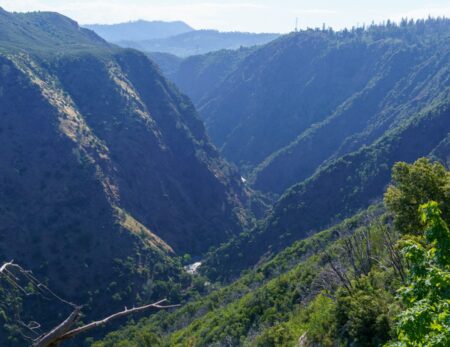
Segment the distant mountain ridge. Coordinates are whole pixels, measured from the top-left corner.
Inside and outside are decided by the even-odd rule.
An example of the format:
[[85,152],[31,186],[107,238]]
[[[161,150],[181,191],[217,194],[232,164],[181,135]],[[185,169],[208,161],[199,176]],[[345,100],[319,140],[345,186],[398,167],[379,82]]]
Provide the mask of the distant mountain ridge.
[[141,41],[121,41],[117,42],[120,46],[133,48],[141,50],[145,52],[160,52],[172,54],[181,57],[185,57],[212,52],[224,49],[238,49],[242,47],[251,47],[265,44],[281,36],[277,34],[231,32],[220,32],[216,30],[196,30],[163,39],[157,39]]
[[106,40],[111,42],[132,41],[141,41],[153,39],[161,39],[193,31],[194,29],[187,24],[181,21],[166,22],[162,21],[151,21],[139,20],[125,23],[113,24],[94,24],[84,25],[85,28],[92,30],[102,37]]
[[167,53],[181,57],[185,57],[197,54],[202,54],[223,49],[238,49],[241,47],[248,47],[265,44],[279,37],[279,34],[265,33],[258,34],[254,33],[236,32],[222,32],[215,30],[195,30],[183,22],[160,22],[136,21],[136,22],[108,25],[85,25],[85,27],[95,32],[106,40],[116,44],[122,47],[137,49],[148,53],[152,52]]

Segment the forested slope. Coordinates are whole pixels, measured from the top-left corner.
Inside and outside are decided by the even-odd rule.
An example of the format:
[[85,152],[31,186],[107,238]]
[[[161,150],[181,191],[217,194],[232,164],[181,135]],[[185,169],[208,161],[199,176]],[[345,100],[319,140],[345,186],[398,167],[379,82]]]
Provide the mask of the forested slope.
[[223,245],[209,255],[203,268],[207,273],[222,276],[227,272],[226,268],[236,266],[233,277],[249,265],[255,264],[266,252],[275,253],[299,239],[333,224],[368,206],[379,199],[389,180],[389,168],[397,161],[413,161],[422,156],[430,156],[447,163],[448,152],[450,69],[450,22],[446,19],[430,19],[352,29],[352,31],[312,30],[289,34],[244,55],[240,52],[226,52],[194,57],[181,63],[171,78],[188,94],[192,94],[213,140],[227,158],[234,162],[252,187],[272,196],[280,196],[273,209],[257,227]]
[[243,274],[237,281],[172,313],[157,315],[109,335],[102,341],[95,343],[95,347],[111,347],[126,343],[130,346],[203,346],[207,345],[228,346],[382,346],[389,342],[399,346],[433,343],[437,346],[445,346],[450,340],[448,318],[448,253],[445,248],[450,238],[450,233],[447,226],[449,221],[449,172],[441,165],[422,159],[411,165],[402,162],[395,165],[390,186],[385,195],[385,206],[377,205],[327,230],[295,244]]
[[446,90],[429,106],[420,113],[412,116],[396,129],[389,132],[373,144],[339,158],[320,168],[313,176],[289,189],[282,195],[266,218],[253,230],[235,238],[211,253],[206,263],[206,271],[215,276],[225,276],[230,270],[234,277],[247,266],[254,264],[267,252],[277,252],[300,238],[304,238],[318,230],[345,218],[379,200],[389,181],[390,167],[397,161],[412,162],[422,156],[432,155],[435,148],[442,148],[440,155],[443,162],[448,156],[448,147],[443,147],[442,143],[450,131],[450,105],[449,90]]
[[[238,174],[224,162],[209,141],[192,104],[161,76],[156,67],[144,54],[111,46],[91,31],[80,28],[76,22],[55,13],[12,14],[0,9],[0,142],[2,149],[0,156],[0,261],[14,260],[50,286],[56,293],[77,304],[87,304],[88,320],[124,307],[166,297],[179,302],[191,280],[174,257],[185,253],[200,254],[211,246],[241,232],[248,219],[245,207],[250,197]],[[45,328],[64,319],[64,312],[55,313],[56,307],[46,306],[44,302],[23,313],[23,319],[32,318],[46,322]],[[2,325],[1,345],[22,345],[13,325]],[[18,317],[10,312],[13,320]]]
[[424,21],[411,21],[336,32],[329,30],[309,30],[286,35],[245,55],[241,51],[217,53],[191,58],[179,65],[167,75],[187,94],[192,97],[207,127],[209,134],[224,156],[237,164],[255,188],[265,192],[281,194],[289,187],[308,178],[320,167],[341,156],[373,143],[413,114],[418,112],[449,86],[448,75],[450,25],[447,19],[432,19]]

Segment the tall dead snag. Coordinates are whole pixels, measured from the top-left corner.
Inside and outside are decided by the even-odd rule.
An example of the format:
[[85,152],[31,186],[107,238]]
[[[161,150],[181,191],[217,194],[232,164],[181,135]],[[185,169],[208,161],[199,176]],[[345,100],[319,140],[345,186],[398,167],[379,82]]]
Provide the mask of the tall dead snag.
[[358,233],[343,239],[343,248],[345,252],[349,262],[354,272],[356,277],[358,277],[362,274],[366,275],[370,272],[372,265],[372,248],[370,238],[370,230],[363,229]]
[[324,258],[325,262],[329,265],[332,272],[347,291],[349,295],[353,295],[353,287],[351,281],[347,275],[345,268],[342,264],[338,261],[333,260],[333,258],[330,254],[326,254]]
[[[3,264],[0,268],[0,278],[4,279],[13,287],[26,295],[29,295],[25,289],[20,285],[18,275],[22,275],[43,295],[52,297],[67,305],[71,306],[73,310],[67,318],[49,331],[34,338],[23,336],[31,340],[31,347],[57,347],[64,341],[70,339],[95,328],[103,326],[114,320],[119,318],[153,309],[167,309],[181,306],[179,305],[163,305],[168,300],[164,299],[154,303],[129,309],[125,307],[124,310],[111,315],[103,319],[96,321],[77,327],[76,326],[82,314],[82,307],[69,302],[63,299],[58,296],[46,286],[35,278],[30,271],[26,270],[12,261]],[[22,326],[33,332],[42,326],[38,323],[28,324],[17,322]]]
[[406,273],[403,258],[396,246],[396,240],[392,236],[390,232],[387,228],[383,227],[383,241],[387,251],[390,265],[394,268],[395,271],[401,279],[404,284],[406,281]]

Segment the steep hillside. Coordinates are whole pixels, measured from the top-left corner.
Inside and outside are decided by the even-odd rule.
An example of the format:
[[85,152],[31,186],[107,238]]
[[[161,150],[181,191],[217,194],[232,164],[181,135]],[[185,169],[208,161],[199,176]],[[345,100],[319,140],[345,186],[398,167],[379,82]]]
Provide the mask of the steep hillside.
[[[361,231],[365,226],[382,220],[383,208],[379,206],[374,207],[308,239],[297,242],[276,256],[262,263],[239,278],[236,282],[215,291],[199,300],[189,303],[184,307],[170,314],[159,314],[110,334],[103,341],[95,343],[94,347],[113,347],[124,341],[133,346],[151,346],[138,342],[143,340],[143,335],[153,342],[152,346],[182,346],[186,344],[197,346],[213,345],[278,346],[294,346],[294,344],[283,344],[269,343],[258,345],[257,340],[270,328],[289,319],[293,312],[304,310],[306,305],[322,290],[322,280],[327,277],[326,254],[333,254],[342,241],[337,240],[348,238]],[[292,337],[287,330],[279,332],[286,340]],[[330,282],[330,289],[334,285]]]
[[180,21],[172,22],[138,20],[130,22],[124,23],[106,25],[104,24],[100,24],[84,25],[84,27],[90,29],[109,42],[130,41],[139,41],[166,38],[195,30],[185,23]]
[[147,55],[152,61],[156,63],[165,77],[170,76],[178,71],[180,65],[184,59],[171,54],[165,53],[155,52],[147,53]]
[[347,217],[380,199],[389,181],[390,167],[397,161],[411,162],[422,156],[432,155],[436,149],[444,148],[441,153],[443,157],[445,152],[444,144],[450,131],[450,88],[446,88],[427,106],[420,112],[409,117],[397,128],[389,132],[370,146],[365,146],[358,150],[334,160],[322,167],[312,176],[303,182],[293,186],[283,194],[265,220],[251,232],[245,233],[211,253],[205,264],[205,271],[214,278],[232,278],[238,275],[241,270],[256,263],[266,253],[273,254],[299,239],[304,238],[312,233]]
[[176,84],[180,91],[188,95],[195,104],[200,104],[202,100],[206,97],[230,75],[248,55],[257,49],[257,47],[243,48],[235,50],[222,50],[202,55],[195,55],[184,59],[175,63],[173,58],[169,56],[151,54],[151,56],[160,67],[164,75]]
[[305,179],[311,175],[320,167],[334,159],[375,142],[388,132],[392,131],[415,113],[430,104],[439,93],[450,86],[450,80],[448,80],[450,36],[438,37],[434,40],[430,40],[425,44],[399,44],[377,63],[379,70],[366,86],[343,103],[326,119],[315,124],[302,133],[287,146],[266,158],[252,173],[252,180],[258,189],[280,193],[292,185]]
[[199,99],[198,88],[184,88],[193,79],[191,75],[180,74],[172,79],[189,95],[195,100],[212,139],[226,157],[237,164],[258,189],[279,194],[292,185],[309,177],[322,164],[362,145],[372,143],[389,129],[395,127],[405,115],[402,109],[404,103],[411,102],[413,113],[429,101],[422,94],[431,95],[443,85],[436,86],[430,83],[446,70],[448,57],[450,25],[448,20],[430,20],[415,23],[405,22],[398,26],[376,26],[340,32],[311,30],[287,35],[256,50],[240,61],[225,78],[213,79],[216,73],[207,74],[200,81],[211,79],[216,85]]
[[261,34],[238,32],[221,32],[214,30],[196,30],[162,39],[158,39],[139,41],[125,41],[115,42],[121,46],[133,48],[141,50],[145,52],[158,52],[169,53],[181,57],[185,57],[193,55],[203,54],[224,49],[238,49],[242,47],[248,47],[265,44],[279,37],[279,34]]
[[[108,335],[104,340],[95,343],[94,347],[111,347],[125,343],[131,347],[164,346],[330,346],[384,346],[389,341],[416,341],[422,338],[424,342],[439,341],[445,347],[450,340],[447,317],[448,281],[435,273],[448,276],[448,265],[436,265],[435,261],[428,263],[427,272],[415,265],[422,264],[422,259],[445,257],[450,234],[446,225],[450,221],[448,193],[450,173],[441,165],[421,159],[412,165],[401,163],[394,165],[393,178],[385,199],[385,206],[378,204],[327,230],[295,243],[283,251],[244,273],[238,280],[186,305],[173,313],[156,315]],[[404,222],[413,224],[414,237],[399,226],[399,219],[406,213],[409,217]],[[422,292],[436,294],[417,302],[408,300],[412,295],[419,296]],[[439,316],[432,324],[424,324],[424,314]],[[423,278],[435,279],[436,282],[421,281]],[[422,329],[409,330],[411,324]],[[402,331],[409,331],[407,339]],[[427,304],[434,299],[435,305]],[[421,205],[431,200],[436,202]]]
[[[0,10],[0,142],[2,149],[0,156],[0,261],[14,260],[50,284],[53,290],[68,299],[79,304],[90,303],[89,316],[107,313],[121,307],[166,296],[180,301],[182,288],[189,285],[189,280],[178,262],[171,258],[175,253],[196,255],[240,232],[248,219],[244,208],[249,198],[239,176],[220,157],[205,135],[204,128],[189,100],[182,96],[159,74],[158,70],[146,56],[136,51],[119,49],[109,45],[89,30],[83,29],[68,18],[52,13],[11,14]],[[31,313],[50,317],[41,306]],[[47,320],[48,325],[62,318],[54,315]]]

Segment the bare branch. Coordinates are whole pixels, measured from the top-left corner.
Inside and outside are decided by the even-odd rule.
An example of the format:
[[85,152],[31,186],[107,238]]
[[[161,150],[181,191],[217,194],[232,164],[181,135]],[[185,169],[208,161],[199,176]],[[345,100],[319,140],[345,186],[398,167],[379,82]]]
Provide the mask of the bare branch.
[[352,297],[353,293],[353,289],[352,284],[346,273],[342,268],[344,267],[342,265],[339,261],[336,265],[330,255],[326,255],[326,260],[334,274],[335,274],[347,291]]
[[[178,307],[181,305],[161,305],[168,300],[164,299],[148,305],[138,307],[134,307],[130,309],[126,308],[122,311],[109,316],[101,320],[90,323],[74,329],[74,327],[81,317],[82,306],[78,306],[60,297],[49,288],[34,277],[30,271],[26,271],[20,266],[14,263],[14,260],[3,264],[0,268],[0,277],[4,278],[12,286],[26,295],[32,295],[29,290],[26,290],[19,284],[21,280],[25,279],[38,290],[39,294],[45,298],[45,294],[48,294],[55,299],[74,308],[71,314],[61,323],[52,329],[47,333],[42,334],[36,338],[32,338],[22,332],[20,332],[24,338],[32,341],[32,347],[57,347],[62,341],[70,339],[80,334],[100,326],[103,326],[116,319],[151,309],[166,309]],[[17,320],[20,326],[36,335],[38,334],[37,330],[41,328],[40,324],[33,321],[26,325],[18,315]]]
[[32,340],[36,339],[35,338],[40,335],[36,330],[37,330],[41,328],[41,325],[38,323],[34,321],[32,321],[27,324],[21,320],[18,320],[18,324],[26,329],[30,332],[34,334],[34,338],[29,338]]
[[130,309],[125,308],[123,311],[116,313],[101,320],[93,322],[71,330],[70,329],[77,321],[81,313],[80,308],[75,309],[69,317],[65,321],[48,333],[36,340],[32,346],[35,347],[48,347],[55,346],[65,340],[70,339],[80,334],[97,327],[103,326],[116,319],[136,313],[142,312],[149,309],[166,309],[178,307],[181,305],[160,305],[168,300],[164,299],[155,303]]
[[74,337],[74,336],[94,328],[108,324],[111,321],[128,315],[145,311],[149,309],[168,309],[178,307],[181,305],[161,305],[161,303],[168,301],[165,299],[155,303],[143,306],[130,309],[125,308],[125,310],[114,314],[101,320],[93,322],[84,326],[75,329],[65,334],[61,339],[66,339]]
[[77,307],[69,316],[66,320],[56,327],[52,329],[49,333],[45,334],[41,337],[37,338],[34,342],[32,346],[35,347],[45,347],[55,345],[55,342],[63,335],[68,332],[71,328],[79,319],[81,315],[81,307]]
[[78,306],[70,302],[63,299],[56,294],[46,286],[44,284],[40,283],[37,285],[37,288],[41,290],[41,292],[43,288],[46,292],[47,292],[51,294],[53,297],[57,299],[61,302],[68,305],[74,307],[72,308],[76,308]]
[[390,263],[393,267],[395,271],[400,277],[403,283],[405,283],[406,278],[404,264],[402,257],[399,253],[395,246],[395,242],[392,238],[389,231],[383,227],[384,244],[387,250]]
[[12,261],[5,263],[0,267],[0,273],[4,273],[6,271],[7,267],[13,266],[17,266],[14,264],[13,263],[13,259]]

